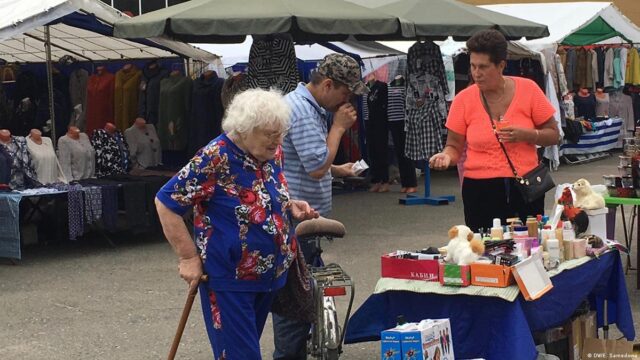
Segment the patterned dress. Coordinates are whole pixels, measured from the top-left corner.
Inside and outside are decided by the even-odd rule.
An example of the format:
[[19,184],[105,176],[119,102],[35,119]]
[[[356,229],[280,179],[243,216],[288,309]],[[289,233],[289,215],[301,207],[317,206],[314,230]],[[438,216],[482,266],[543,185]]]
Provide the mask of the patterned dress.
[[414,160],[422,160],[429,159],[432,155],[441,151],[443,147],[443,140],[442,131],[447,115],[445,97],[448,93],[448,86],[446,81],[445,70],[440,48],[433,42],[418,42],[410,48],[407,56],[408,70],[408,79],[406,97],[406,116],[405,129],[407,133],[405,151],[407,157]]
[[[183,169],[158,191],[157,198],[172,212],[182,215],[193,209],[194,213],[194,235],[196,244],[204,265],[204,270],[209,276],[209,282],[201,285],[201,292],[205,321],[216,359],[233,358],[232,352],[242,348],[241,358],[251,358],[248,351],[259,352],[259,336],[255,337],[256,322],[262,324],[269,310],[271,294],[285,284],[287,271],[295,257],[297,244],[290,225],[290,201],[287,183],[282,172],[282,149],[278,150],[275,159],[262,164],[236,146],[226,135],[222,134],[199,151]],[[251,305],[255,311],[253,324],[246,324],[247,311],[239,313],[229,310],[246,300],[247,295],[256,303],[265,299],[263,308]],[[228,328],[230,332],[254,332],[240,338],[231,338],[224,332]],[[246,344],[246,338],[253,338],[257,341],[251,345]],[[226,308],[220,304],[226,300]]]

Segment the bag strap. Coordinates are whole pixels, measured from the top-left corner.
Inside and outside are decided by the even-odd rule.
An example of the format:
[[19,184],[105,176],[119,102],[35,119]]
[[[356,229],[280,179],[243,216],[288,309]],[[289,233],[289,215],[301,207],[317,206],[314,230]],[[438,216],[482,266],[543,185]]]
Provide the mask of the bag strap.
[[517,181],[522,183],[523,179],[517,173],[515,167],[509,157],[505,146],[499,139],[495,123],[492,117],[489,105],[483,92],[481,90],[480,92],[483,103],[483,106],[488,115],[494,134],[501,148],[504,153],[508,163]]

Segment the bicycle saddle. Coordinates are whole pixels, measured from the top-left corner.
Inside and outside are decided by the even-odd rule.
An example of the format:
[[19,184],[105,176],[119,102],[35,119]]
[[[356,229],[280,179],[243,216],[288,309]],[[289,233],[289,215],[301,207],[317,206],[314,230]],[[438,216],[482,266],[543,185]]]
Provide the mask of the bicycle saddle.
[[345,227],[341,222],[323,217],[304,221],[297,225],[295,230],[297,237],[322,236],[326,236],[342,238],[346,233]]

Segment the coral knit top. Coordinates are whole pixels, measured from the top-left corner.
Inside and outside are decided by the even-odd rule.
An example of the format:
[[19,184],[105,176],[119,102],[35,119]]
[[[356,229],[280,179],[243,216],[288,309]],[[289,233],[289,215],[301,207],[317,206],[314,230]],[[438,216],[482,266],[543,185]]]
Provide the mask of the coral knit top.
[[[489,117],[483,106],[479,89],[477,85],[472,85],[460,92],[453,100],[445,126],[450,130],[466,137],[466,159],[464,163],[464,177],[474,179],[483,179],[507,177],[514,177],[506,158],[494,133]],[[554,115],[555,110],[542,91],[535,82],[528,79],[516,77],[509,77],[514,81],[515,87],[514,96],[503,118],[512,126],[533,129],[543,124]],[[522,176],[537,166],[538,158],[535,144],[524,142],[505,143],[507,152],[519,175]]]

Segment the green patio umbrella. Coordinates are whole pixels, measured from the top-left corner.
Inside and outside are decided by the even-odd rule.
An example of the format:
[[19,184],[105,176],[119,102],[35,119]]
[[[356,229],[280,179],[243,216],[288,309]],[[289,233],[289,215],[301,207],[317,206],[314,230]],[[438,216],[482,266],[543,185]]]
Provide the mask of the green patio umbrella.
[[367,0],[348,0],[354,3],[370,7],[398,17],[408,23],[412,23],[416,26],[406,34],[409,38],[414,34],[419,37],[434,39],[441,39],[451,35],[457,40],[465,40],[477,31],[492,28],[501,31],[507,38],[512,40],[524,37],[529,39],[549,36],[547,26],[485,9],[453,0],[392,0],[388,1],[380,0],[375,1]]
[[413,24],[402,22],[395,16],[342,0],[192,0],[187,2],[122,21],[115,24],[114,35],[123,38],[145,38],[163,36],[187,42],[198,43],[227,43],[242,42],[246,35],[265,35],[281,33],[290,33],[296,43],[323,41],[341,41],[352,35],[357,39],[403,39],[402,34],[412,36]]

